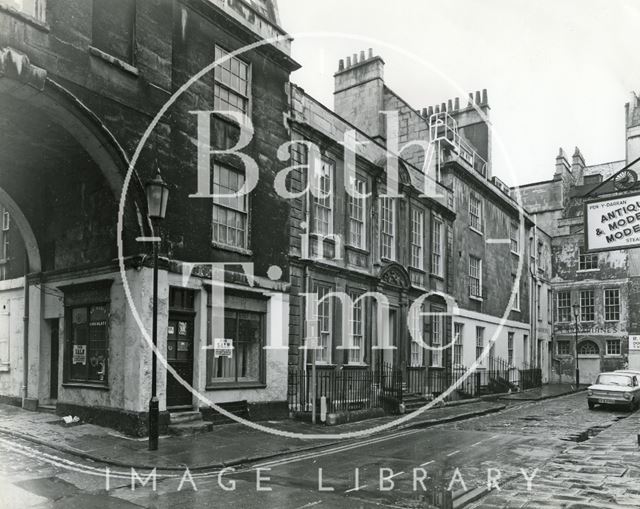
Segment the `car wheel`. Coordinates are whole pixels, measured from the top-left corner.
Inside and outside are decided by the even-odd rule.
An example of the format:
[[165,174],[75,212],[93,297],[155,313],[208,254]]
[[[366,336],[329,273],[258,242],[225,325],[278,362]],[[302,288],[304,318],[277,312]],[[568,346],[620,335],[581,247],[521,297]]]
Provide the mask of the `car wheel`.
[[591,410],[593,410],[595,406],[595,403],[591,401],[588,401],[588,408]]
[[633,412],[635,411],[636,407],[636,405],[634,401],[631,401],[628,405],[627,407],[628,411]]

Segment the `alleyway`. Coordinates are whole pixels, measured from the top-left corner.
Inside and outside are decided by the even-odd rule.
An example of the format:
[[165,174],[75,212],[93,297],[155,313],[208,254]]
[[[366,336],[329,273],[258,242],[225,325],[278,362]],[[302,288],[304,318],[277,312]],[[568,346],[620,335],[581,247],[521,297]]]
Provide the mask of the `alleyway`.
[[[124,468],[111,467],[108,493],[105,486],[104,465],[75,458],[28,442],[0,437],[3,460],[0,507],[63,507],[67,508],[96,506],[113,508],[142,507],[257,507],[424,507],[422,484],[430,491],[450,487],[458,496],[464,487],[471,496],[484,497],[474,502],[476,507],[568,507],[569,503],[580,501],[599,508],[605,499],[636,508],[640,502],[640,490],[632,486],[640,473],[635,433],[640,422],[640,413],[632,414],[615,410],[588,411],[583,393],[543,401],[514,403],[501,412],[423,429],[407,429],[349,444],[336,445],[242,466],[219,477],[219,470],[193,473],[193,484],[180,472],[159,474],[155,493],[150,480],[145,487],[136,479],[136,490],[131,490],[131,472]],[[485,493],[488,474],[496,480],[502,490]],[[532,490],[527,492],[527,481],[525,475],[532,479]],[[139,478],[146,479],[149,471],[138,471]]]

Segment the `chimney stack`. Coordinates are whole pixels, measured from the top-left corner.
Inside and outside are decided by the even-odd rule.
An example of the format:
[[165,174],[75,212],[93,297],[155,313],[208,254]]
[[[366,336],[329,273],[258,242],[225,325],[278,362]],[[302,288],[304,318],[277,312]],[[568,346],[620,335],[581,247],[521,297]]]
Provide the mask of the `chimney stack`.
[[572,160],[571,171],[574,177],[576,184],[581,185],[583,178],[583,171],[586,165],[584,158],[580,151],[576,145]]
[[564,174],[571,173],[570,166],[565,153],[561,146],[558,153],[556,157],[556,162],[555,169],[554,180],[561,180]]

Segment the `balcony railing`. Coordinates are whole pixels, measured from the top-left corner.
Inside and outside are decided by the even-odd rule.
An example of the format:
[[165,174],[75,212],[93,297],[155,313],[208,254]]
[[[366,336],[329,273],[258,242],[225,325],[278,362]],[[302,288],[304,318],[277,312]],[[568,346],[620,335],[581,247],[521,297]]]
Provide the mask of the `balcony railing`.
[[485,178],[487,178],[487,161],[479,155],[475,149],[458,133],[457,121],[446,112],[433,113],[430,119],[430,136],[432,141],[439,141],[449,148],[454,156],[462,160],[469,166]]

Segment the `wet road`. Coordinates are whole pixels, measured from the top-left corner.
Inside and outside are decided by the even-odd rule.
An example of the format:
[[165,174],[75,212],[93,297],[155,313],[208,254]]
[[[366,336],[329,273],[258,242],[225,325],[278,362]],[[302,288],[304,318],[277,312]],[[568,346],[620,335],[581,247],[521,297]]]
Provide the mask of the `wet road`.
[[43,447],[0,436],[0,508],[79,508],[91,507],[124,508],[138,507],[157,508],[220,507],[266,508],[343,507],[424,507],[431,497],[442,496],[446,488],[457,494],[465,490],[482,489],[489,483],[511,482],[526,490],[530,483],[535,487],[536,469],[572,444],[571,440],[583,439],[611,425],[629,413],[615,410],[588,411],[584,393],[538,402],[519,403],[502,412],[425,429],[406,430],[347,444],[223,471],[158,473],[154,487],[148,471],[138,472],[112,467],[106,480],[106,466],[63,455]]

